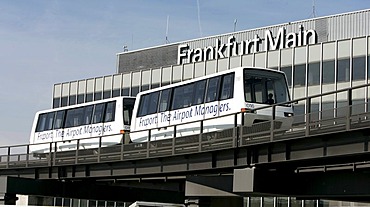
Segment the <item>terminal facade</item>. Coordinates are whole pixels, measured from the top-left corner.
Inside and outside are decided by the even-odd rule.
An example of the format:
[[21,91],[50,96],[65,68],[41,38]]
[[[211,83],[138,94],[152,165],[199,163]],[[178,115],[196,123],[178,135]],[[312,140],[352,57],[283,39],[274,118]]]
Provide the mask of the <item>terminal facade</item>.
[[[132,51],[127,51],[117,54],[117,74],[55,84],[53,88],[53,94],[52,107],[54,108],[119,96],[135,96],[138,92],[206,75],[240,66],[265,67],[283,71],[286,73],[291,92],[292,99],[296,99],[368,83],[370,76],[369,68],[370,60],[370,9],[293,22],[219,35]],[[311,111],[321,111],[339,106],[348,97],[333,97],[318,101],[311,105]],[[355,95],[355,102],[362,103],[367,102],[370,92],[366,90]],[[295,108],[295,114],[304,114],[306,109],[304,103],[299,103]]]

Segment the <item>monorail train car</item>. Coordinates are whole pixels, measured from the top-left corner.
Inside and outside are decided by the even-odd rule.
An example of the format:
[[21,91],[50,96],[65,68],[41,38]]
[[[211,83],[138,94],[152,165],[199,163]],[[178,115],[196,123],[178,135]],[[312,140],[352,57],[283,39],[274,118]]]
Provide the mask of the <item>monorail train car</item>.
[[[292,123],[293,109],[292,104],[281,104],[290,101],[290,96],[287,84],[285,73],[275,70],[264,68],[244,67],[240,67],[213,74],[138,93],[135,103],[131,125],[130,137],[132,142],[142,142],[147,141],[150,135],[150,140],[157,140],[174,137],[174,127],[176,124],[176,137],[194,134],[200,132],[199,121],[203,120],[202,132],[209,132],[234,127],[234,117],[224,115],[230,115],[240,112],[241,110],[256,109],[260,107],[276,104],[275,117],[281,120],[281,128],[290,128]],[[245,125],[250,126],[255,123],[271,120],[272,116],[272,107],[261,110],[257,110],[252,113],[245,113],[244,120]],[[150,130],[150,134],[145,130]],[[219,119],[213,119],[219,117]]]
[[[36,113],[34,120],[30,137],[30,144],[36,144],[30,146],[31,153],[46,153],[50,151],[50,146],[45,143],[57,142],[57,148],[52,151],[64,151],[76,149],[76,143],[71,140],[83,139],[78,147],[85,148],[92,148],[100,146],[106,146],[128,142],[128,135],[125,139],[127,133],[130,129],[130,125],[135,98],[131,97],[116,97],[92,102],[46,110],[40,111]],[[99,139],[92,139],[93,138],[105,137],[99,144]]]

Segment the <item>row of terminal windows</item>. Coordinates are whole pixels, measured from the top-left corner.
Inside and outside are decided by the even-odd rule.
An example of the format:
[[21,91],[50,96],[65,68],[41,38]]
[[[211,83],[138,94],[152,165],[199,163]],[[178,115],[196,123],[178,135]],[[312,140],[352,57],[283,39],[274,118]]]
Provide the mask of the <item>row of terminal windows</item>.
[[192,83],[147,94],[142,96],[140,100],[139,110],[137,115],[138,117],[153,114],[158,112],[162,112],[170,110],[175,110],[191,106],[200,104],[207,103],[219,100],[225,100],[233,97],[234,81],[234,73],[224,75],[202,80]]
[[[366,59],[365,55],[360,57],[354,57],[352,60],[352,70],[350,70],[350,58],[345,58],[337,60],[337,67],[335,64],[335,60],[330,60],[322,62],[322,66],[321,79],[320,78],[320,62],[309,63],[307,66],[307,79],[306,76],[306,64],[294,65],[293,70],[294,71],[293,84],[295,86],[305,86],[307,81],[307,86],[319,85],[321,80],[321,84],[332,84],[336,82],[350,82],[350,78],[353,81],[366,80]],[[280,68],[287,76],[289,86],[292,86],[292,66],[287,66]],[[370,65],[370,56],[368,56],[368,62]],[[370,78],[370,73],[368,75]],[[337,70],[334,69],[337,68]]]
[[[341,58],[336,61],[334,60],[326,60],[321,63],[319,62],[311,62],[307,64],[300,64],[292,66],[283,66],[279,69],[286,73],[289,86],[301,87],[317,85],[324,84],[332,84],[336,82],[340,83],[341,82],[364,80],[366,79],[366,62],[370,65],[370,60],[370,56],[357,56],[359,57],[347,58]],[[114,89],[111,91],[98,91],[94,93],[90,93],[66,96],[54,98],[53,103],[53,108],[64,106],[72,105],[104,99],[112,97],[125,96],[136,96],[137,92],[148,90],[146,89],[159,87],[159,84],[152,84],[149,88],[149,85],[127,87],[119,89]],[[169,82],[162,82],[160,86],[164,86],[170,84]],[[367,75],[370,79],[370,71]],[[307,68],[307,78],[306,75],[306,66]],[[370,66],[367,69],[370,70]]]
[[106,122],[114,121],[115,117],[115,109],[116,101],[109,102],[91,105],[70,109],[40,114],[37,123],[36,132],[40,132],[54,129],[58,129],[71,127],[75,127],[83,125],[96,124]]

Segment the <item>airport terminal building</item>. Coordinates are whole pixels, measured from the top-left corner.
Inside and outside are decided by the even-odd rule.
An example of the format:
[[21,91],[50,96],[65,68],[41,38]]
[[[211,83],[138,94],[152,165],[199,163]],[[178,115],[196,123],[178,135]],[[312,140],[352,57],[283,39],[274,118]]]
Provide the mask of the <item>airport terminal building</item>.
[[[54,84],[53,88],[52,107],[55,108],[114,97],[123,96],[134,96],[139,92],[226,70],[240,66],[247,67],[264,67],[286,72],[292,100],[370,83],[370,9],[316,18],[224,34],[147,48],[131,51],[127,51],[117,54],[117,73],[100,77],[96,77]],[[246,198],[251,206],[259,206],[265,203],[269,206],[273,206],[273,203],[292,203],[288,206],[320,206],[318,201],[297,201],[292,198],[252,198]],[[338,107],[345,101],[347,97],[337,96],[317,99],[311,106],[311,110],[323,110]],[[370,92],[367,88],[355,95],[355,102],[362,103],[369,102]],[[295,114],[305,114],[307,108],[304,101],[294,107]]]
[[[52,107],[54,108],[113,97],[122,96],[135,96],[138,92],[206,75],[240,66],[266,67],[286,72],[291,92],[292,99],[296,99],[368,83],[370,78],[370,9],[316,18],[219,35],[207,37],[132,51],[127,51],[117,54],[117,73],[101,77],[90,78],[55,84],[53,88],[53,94]],[[320,100],[311,106],[312,110],[322,110],[340,105],[340,101],[345,101],[345,97],[334,97],[324,100]],[[305,104],[295,105],[295,114],[305,114]],[[355,101],[366,102],[369,92],[365,91]]]

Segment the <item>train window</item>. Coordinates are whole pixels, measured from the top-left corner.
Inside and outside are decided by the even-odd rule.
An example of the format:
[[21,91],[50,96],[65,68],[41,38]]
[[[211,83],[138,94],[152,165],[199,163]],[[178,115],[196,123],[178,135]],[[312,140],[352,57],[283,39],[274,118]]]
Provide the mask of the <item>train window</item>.
[[133,99],[124,99],[123,114],[123,118],[125,126],[126,125],[130,125],[131,121],[132,114],[134,106],[135,100]]
[[194,93],[194,97],[193,104],[195,105],[204,103],[204,99],[206,84],[206,80],[201,80],[203,81],[199,81],[195,83]]
[[149,105],[150,98],[150,94],[146,94],[146,95],[141,96],[139,108],[137,117],[138,115],[138,117],[142,116],[144,116],[148,113],[147,112]]
[[46,124],[44,130],[49,130],[53,129],[53,124],[54,116],[55,112],[51,112],[47,114],[46,120]]
[[92,122],[93,124],[100,123],[103,121],[103,115],[105,107],[105,103],[100,103],[102,104],[96,104],[94,108],[94,110]]
[[155,92],[150,95],[149,106],[148,104],[147,114],[153,114],[157,112],[158,104],[159,95],[159,91],[157,92]]
[[157,92],[148,94],[142,96],[140,102],[138,114],[138,117],[147,115],[152,114],[157,112],[159,95],[159,92]]
[[92,116],[93,110],[93,105],[89,106],[84,107],[84,114],[83,121],[82,119],[84,125],[92,124],[91,123]]
[[82,125],[84,110],[84,109],[85,108],[82,107],[78,108],[67,110],[66,119],[65,127],[74,127]]
[[206,103],[210,102],[215,101],[218,99],[218,96],[220,77],[215,77],[210,79],[209,79],[207,88]]
[[115,120],[115,107],[116,103],[117,102],[113,101],[108,103],[107,102],[105,115],[104,122],[110,122]]
[[254,88],[255,92],[254,90],[255,96],[255,102],[259,103],[263,103],[264,102],[263,99],[263,91],[261,82],[258,83],[257,82],[254,86]]
[[54,121],[54,129],[59,129],[63,127],[63,125],[65,112],[64,110],[62,111],[57,111],[56,114]]
[[51,130],[53,126],[53,124],[54,112],[52,112],[48,113],[40,114],[39,117],[36,129],[36,132],[40,132],[48,130]]
[[275,102],[274,97],[276,97],[276,95],[274,89],[274,82],[276,81],[269,79],[267,79],[266,82],[266,86],[267,94],[266,92],[264,99],[266,100],[263,102],[270,104],[274,104]]
[[194,84],[187,84],[187,85],[176,87],[174,90],[173,101],[172,105],[172,109],[178,109],[188,107],[192,105],[193,94]]
[[262,73],[258,71],[254,70],[245,70],[244,75],[244,85],[245,101],[251,102],[262,103],[267,103],[271,104],[285,102],[289,100],[289,96],[287,96],[288,92],[286,89],[286,83],[284,75],[279,73],[269,72],[266,71]]
[[225,99],[233,98],[234,80],[234,73],[230,74],[223,76],[222,86],[221,91],[221,95],[220,100],[227,100]]
[[245,101],[248,102],[252,102],[252,91],[251,84],[247,84],[246,81],[244,85]]
[[167,110],[169,110],[171,94],[172,90],[171,89],[167,89],[162,91],[161,90],[161,94],[159,104],[159,112],[169,111]]

